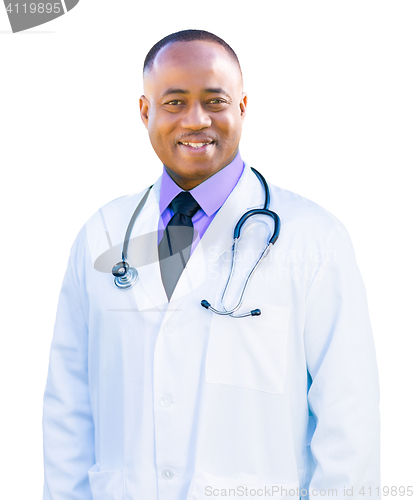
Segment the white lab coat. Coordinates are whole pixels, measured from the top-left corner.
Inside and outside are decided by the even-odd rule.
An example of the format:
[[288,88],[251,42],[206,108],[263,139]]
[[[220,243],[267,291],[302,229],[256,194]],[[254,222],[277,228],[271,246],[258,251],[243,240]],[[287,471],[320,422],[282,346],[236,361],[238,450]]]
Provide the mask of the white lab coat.
[[[229,270],[234,225],[246,210],[263,206],[264,192],[254,173],[246,167],[239,181],[196,248],[168,304],[160,276],[157,251],[160,179],[156,182],[132,232],[129,258],[139,271],[139,282],[128,292],[115,288],[110,268],[120,260],[121,246],[130,217],[144,192],[117,199],[101,208],[83,227],[73,245],[60,296],[44,401],[44,449],[45,467],[44,500],[199,500],[213,497],[336,498],[362,498],[361,488],[379,498],[379,408],[378,375],[365,291],[348,234],[340,222],[317,204],[270,184],[272,209],[281,216],[281,237],[251,279],[241,311],[261,308],[262,316],[239,319],[217,316],[199,305],[204,298],[217,307]],[[269,219],[260,216],[247,223],[227,304],[232,307],[253,261],[267,239]]]

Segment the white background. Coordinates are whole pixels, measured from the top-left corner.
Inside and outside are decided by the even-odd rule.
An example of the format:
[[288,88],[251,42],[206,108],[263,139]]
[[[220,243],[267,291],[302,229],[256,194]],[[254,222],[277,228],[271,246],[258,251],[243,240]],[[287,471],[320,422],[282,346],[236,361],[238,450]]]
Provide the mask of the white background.
[[260,170],[270,182],[314,200],[338,217],[346,226],[354,243],[358,263],[366,285],[380,371],[382,431],[382,484],[388,486],[414,485],[414,326],[414,222],[415,42],[415,3],[411,1],[295,1],[145,2],[141,0],[83,0],[67,15],[26,32],[12,35],[4,7],[0,6],[0,114],[2,313],[0,368],[1,385],[0,440],[1,444],[2,496],[8,499],[41,498],[43,479],[42,433],[42,401],[58,296],[71,245],[81,226],[100,206],[117,197],[140,190],[157,180],[162,166],[151,147],[139,114],[142,62],[151,46],[168,33],[189,28],[207,29],[222,37],[233,47],[240,59],[250,102],[240,149],[243,159]]

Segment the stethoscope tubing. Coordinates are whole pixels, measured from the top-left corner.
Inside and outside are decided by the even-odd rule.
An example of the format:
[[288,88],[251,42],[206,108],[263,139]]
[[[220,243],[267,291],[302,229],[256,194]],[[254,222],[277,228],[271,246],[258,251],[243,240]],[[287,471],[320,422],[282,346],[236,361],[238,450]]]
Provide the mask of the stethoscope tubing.
[[[255,309],[245,313],[239,314],[235,314],[241,307],[247,288],[252,277],[259,265],[266,256],[279,237],[281,224],[279,216],[274,212],[269,210],[270,194],[268,185],[264,177],[255,169],[250,167],[260,181],[264,189],[264,204],[263,208],[250,210],[241,217],[235,226],[232,250],[232,256],[231,269],[221,297],[221,301],[222,311],[213,308],[207,300],[202,300],[201,305],[205,308],[219,315],[240,318],[250,316],[257,316],[261,314],[261,309]],[[274,223],[274,230],[268,241],[267,245],[251,270],[245,282],[238,302],[232,309],[226,310],[224,303],[227,292],[235,270],[235,256],[237,252],[237,247],[244,223],[251,217],[256,215],[265,215],[271,217]],[[113,267],[114,283],[120,289],[125,290],[130,288],[138,279],[138,274],[137,270],[128,264],[128,249],[131,233],[138,216],[145,204],[149,195],[150,191],[153,186],[150,186],[138,204],[132,215],[125,234],[122,251],[122,260]]]
[[[249,283],[254,273],[263,259],[267,256],[271,248],[275,243],[279,237],[281,225],[279,216],[274,212],[269,210],[270,196],[268,184],[263,176],[255,169],[251,167],[252,171],[256,174],[262,185],[265,193],[264,206],[260,209],[253,209],[247,212],[240,218],[235,227],[234,232],[234,239],[232,249],[232,254],[231,269],[225,286],[222,295],[220,302],[223,309],[222,311],[213,308],[207,300],[201,300],[201,306],[219,315],[228,316],[235,318],[240,318],[250,316],[258,316],[262,313],[260,309],[255,309],[243,314],[234,314],[241,306]],[[231,309],[227,310],[224,304],[226,294],[230,283],[234,273],[235,265],[235,256],[237,252],[237,247],[243,225],[248,219],[255,215],[265,215],[271,217],[274,223],[274,230],[268,241],[267,247],[263,251],[261,255],[251,270],[245,282],[238,303]]]
[[153,186],[152,184],[147,190],[137,206],[131,218],[125,234],[122,253],[122,261],[127,261],[127,252],[131,234],[134,225],[138,216],[145,204],[149,195],[151,189]]
[[114,285],[121,290],[129,290],[138,280],[138,274],[137,270],[129,265],[127,252],[131,233],[136,220],[139,214],[143,208],[149,195],[152,186],[150,186],[142,198],[134,211],[127,228],[124,239],[122,253],[122,260],[113,266],[112,273],[114,277]]
[[[251,270],[245,282],[239,301],[236,306],[232,309],[226,310],[223,304],[224,304],[225,296],[229,285],[233,276],[235,265],[235,257],[232,258],[231,270],[221,298],[221,303],[224,310],[222,311],[217,310],[210,305],[206,308],[219,315],[229,315],[236,318],[240,318],[250,316],[255,316],[260,315],[260,310],[256,309],[240,315],[232,315],[241,307],[245,294],[246,290],[251,279],[255,271],[261,262],[267,255],[272,247],[273,243],[269,243],[267,247],[263,251],[261,255]],[[237,253],[237,246],[238,240],[236,239],[233,245],[232,252],[233,256]]]

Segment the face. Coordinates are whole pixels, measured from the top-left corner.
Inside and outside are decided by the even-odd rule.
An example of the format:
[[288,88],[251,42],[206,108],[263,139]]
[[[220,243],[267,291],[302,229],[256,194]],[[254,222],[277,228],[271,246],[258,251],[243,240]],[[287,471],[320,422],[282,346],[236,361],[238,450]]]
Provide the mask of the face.
[[175,42],[164,47],[157,55],[153,66],[144,77],[144,94],[140,99],[140,111],[142,120],[147,128],[152,146],[172,178],[182,189],[189,190],[202,182],[230,163],[237,153],[246,111],[247,98],[242,89],[242,78],[238,65],[220,44],[207,41],[194,41],[192,42]]

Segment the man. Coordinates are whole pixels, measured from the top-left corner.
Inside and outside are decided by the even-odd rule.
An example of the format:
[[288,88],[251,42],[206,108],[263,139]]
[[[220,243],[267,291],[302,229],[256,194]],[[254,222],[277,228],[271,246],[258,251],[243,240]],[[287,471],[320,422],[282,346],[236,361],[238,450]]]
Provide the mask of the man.
[[[239,143],[247,106],[238,59],[232,49],[221,39],[205,31],[189,30],[164,37],[149,53],[144,64],[144,94],[140,100],[141,115],[154,149],[164,165],[163,174],[150,190],[117,199],[101,208],[83,227],[73,245],[59,303],[44,401],[44,439],[45,473],[44,500],[197,500],[215,496],[253,498],[259,496],[317,498],[379,497],[379,443],[378,374],[365,294],[348,234],[339,221],[317,205],[297,195],[270,185],[270,209],[281,217],[281,235],[252,276],[236,314],[260,309],[262,314],[238,319],[202,308],[201,301],[206,299],[219,311],[235,309],[252,268],[274,230],[273,221],[265,215],[251,217],[245,225],[227,295],[222,296],[230,271],[234,227],[246,211],[264,206],[265,190],[258,177],[240,158]],[[120,256],[125,231],[138,204],[141,209],[131,232],[125,261],[138,271],[138,282],[123,291],[116,287],[110,271],[117,260],[121,283],[127,266]]]

